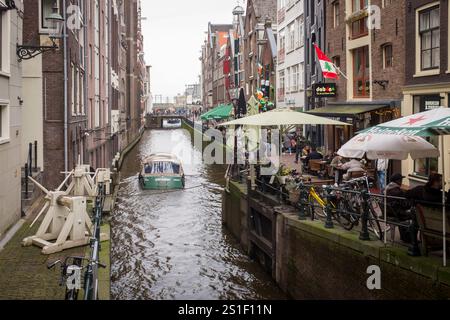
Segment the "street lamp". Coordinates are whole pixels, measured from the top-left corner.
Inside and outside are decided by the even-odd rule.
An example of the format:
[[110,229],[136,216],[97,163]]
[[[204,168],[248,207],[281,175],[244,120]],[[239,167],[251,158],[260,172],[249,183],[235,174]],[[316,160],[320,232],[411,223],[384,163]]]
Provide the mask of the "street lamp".
[[17,51],[16,51],[19,61],[31,59],[45,52],[54,50],[58,49],[58,45],[55,40],[62,37],[62,31],[63,27],[64,19],[59,13],[59,8],[56,0],[55,2],[52,14],[45,18],[46,21],[50,22],[50,30],[49,37],[52,43],[52,46],[41,46],[21,45],[17,45]]

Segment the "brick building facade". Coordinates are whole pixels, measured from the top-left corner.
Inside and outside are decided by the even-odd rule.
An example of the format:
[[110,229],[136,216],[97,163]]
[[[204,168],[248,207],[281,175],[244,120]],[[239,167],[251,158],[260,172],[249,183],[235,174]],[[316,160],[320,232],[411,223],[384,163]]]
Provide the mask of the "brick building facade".
[[202,63],[203,109],[206,111],[217,106],[220,103],[225,102],[227,94],[225,87],[225,79],[223,71],[223,64],[226,54],[227,44],[229,36],[229,31],[234,27],[230,24],[210,24],[208,26],[207,38],[202,48],[202,55],[201,59]]
[[[57,40],[58,48],[33,59],[33,68],[42,70],[42,90],[34,94],[36,99],[42,101],[43,161],[44,183],[49,189],[59,186],[63,177],[62,172],[72,170],[79,160],[94,167],[111,167],[113,157],[138,138],[143,128],[144,104],[142,98],[145,73],[145,64],[143,60],[143,38],[140,28],[140,1],[117,2],[110,0],[57,0],[58,12],[67,20],[62,31],[68,35]],[[52,10],[55,0],[24,0],[24,43],[37,46],[49,44],[49,28],[45,18]],[[72,21],[80,21],[78,27],[73,27]],[[76,8],[80,9],[78,17]]]
[[[401,91],[405,82],[404,75],[405,65],[403,57],[405,56],[405,21],[404,17],[406,4],[403,0],[388,2],[381,0],[372,0],[370,8],[366,0],[355,1],[345,0],[326,0],[326,38],[322,48],[334,63],[343,73],[337,81],[326,80],[337,84],[337,94],[336,98],[323,99],[322,103],[323,107],[310,112],[314,114],[331,117],[351,123],[352,127],[344,128],[329,128],[325,130],[325,147],[330,150],[336,150],[359,130],[399,117],[402,97]],[[369,28],[367,22],[370,18],[375,23]]]
[[[430,110],[439,106],[450,107],[450,58],[448,51],[450,44],[450,6],[448,1],[417,0],[408,2],[403,17],[407,26],[405,44],[408,49],[405,53],[404,57],[406,64],[405,75],[406,73],[405,84],[402,91],[403,96],[402,115],[405,116]],[[424,184],[430,174],[443,171],[442,162],[438,159],[424,159],[415,161],[409,160],[403,162],[403,173],[408,179],[410,185]],[[445,178],[448,186],[450,179],[450,173],[448,169],[450,162],[450,141],[449,137],[444,137],[444,146],[442,150],[439,137],[430,138],[430,142],[439,147],[445,160],[446,174]]]
[[264,39],[266,23],[275,23],[277,20],[277,0],[248,0],[244,25],[244,52],[246,85],[245,89],[247,101],[261,86],[261,79],[258,70],[262,62],[262,48],[267,39]]

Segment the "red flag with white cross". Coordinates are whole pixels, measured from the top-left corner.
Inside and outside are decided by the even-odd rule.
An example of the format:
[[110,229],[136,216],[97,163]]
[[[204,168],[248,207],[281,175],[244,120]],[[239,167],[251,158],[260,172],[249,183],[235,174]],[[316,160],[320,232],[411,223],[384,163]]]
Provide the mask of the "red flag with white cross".
[[316,44],[314,44],[318,58],[319,59],[324,78],[331,79],[338,79],[338,74],[335,66],[332,62],[320,49]]

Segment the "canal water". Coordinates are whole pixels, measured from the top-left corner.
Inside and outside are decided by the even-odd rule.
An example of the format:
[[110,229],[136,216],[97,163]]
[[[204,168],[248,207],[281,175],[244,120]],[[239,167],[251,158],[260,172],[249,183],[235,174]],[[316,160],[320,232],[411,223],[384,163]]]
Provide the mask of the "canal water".
[[[209,299],[227,300],[232,299],[282,299],[286,298],[273,281],[257,264],[249,259],[239,248],[238,244],[221,224],[221,195],[223,190],[225,169],[221,166],[208,166],[201,163],[201,151],[194,148],[188,132],[179,129],[168,131],[147,131],[138,145],[126,158],[122,171],[122,180],[116,208],[111,217],[112,233],[112,295],[114,299],[138,300]],[[172,192],[142,191],[138,183],[138,175],[141,159],[153,153],[166,152],[177,154],[182,160],[186,176],[186,190]]]

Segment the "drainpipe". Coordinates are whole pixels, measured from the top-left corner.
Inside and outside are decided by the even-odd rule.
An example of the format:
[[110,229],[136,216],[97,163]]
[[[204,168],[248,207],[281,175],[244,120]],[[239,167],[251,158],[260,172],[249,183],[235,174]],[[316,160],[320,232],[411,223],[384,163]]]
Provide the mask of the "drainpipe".
[[[113,102],[112,98],[113,94],[112,83],[112,68],[113,63],[112,50],[112,24],[114,23],[113,18],[113,5],[110,3],[108,3],[108,29],[106,30],[108,39],[108,108],[109,110],[108,115],[109,117],[108,122],[110,127],[108,132],[112,133],[113,128],[114,124],[113,123],[111,113],[112,115],[112,108]],[[110,140],[107,141],[107,146],[109,149],[106,155],[107,157],[106,162],[109,168],[111,165],[112,161],[115,156],[113,153],[114,147],[114,141],[112,138],[113,135],[107,133],[107,137],[109,136]]]
[[68,166],[68,81],[67,58],[67,25],[66,20],[67,22],[66,0],[63,0],[63,20],[64,18],[63,27],[63,34],[64,56],[64,155],[65,175],[67,178]]
[[[87,28],[88,24],[87,9],[87,0],[82,0],[84,1],[83,6],[84,10],[83,15],[83,19],[84,25],[83,23],[84,33],[84,71],[85,69],[84,78],[84,104],[85,126],[85,130],[89,130],[88,125],[89,127],[88,121],[89,117],[88,112],[88,96],[89,92],[88,83],[89,66],[88,45],[88,39]],[[83,146],[83,164],[88,164],[88,157],[87,138],[83,133],[82,140],[84,141]]]

